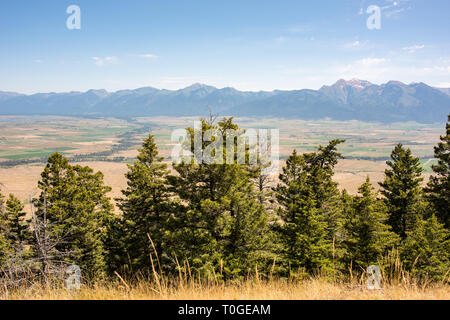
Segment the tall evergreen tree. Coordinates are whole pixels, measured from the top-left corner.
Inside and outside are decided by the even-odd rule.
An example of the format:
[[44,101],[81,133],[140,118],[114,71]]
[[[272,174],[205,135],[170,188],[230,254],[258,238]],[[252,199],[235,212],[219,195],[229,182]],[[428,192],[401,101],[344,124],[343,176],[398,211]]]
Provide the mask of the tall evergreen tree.
[[335,262],[341,258],[343,253],[341,243],[343,239],[342,229],[343,217],[342,213],[343,209],[337,183],[333,181],[334,169],[339,160],[344,158],[342,154],[337,151],[337,146],[346,140],[334,139],[329,142],[327,146],[319,146],[316,152],[302,154],[305,160],[307,175],[307,183],[310,187],[308,191],[308,196],[313,199],[318,210],[322,218],[326,223],[326,239],[333,243],[333,258]]
[[6,211],[5,202],[5,198],[0,189],[0,226],[1,226],[5,227],[6,221]]
[[336,139],[330,141],[328,145],[324,146],[319,146],[317,152],[303,154],[303,156],[308,173],[307,178],[308,178],[308,182],[311,186],[311,195],[314,199],[316,203],[316,207],[319,209],[325,209],[333,204],[339,196],[339,192],[337,187],[337,183],[332,180],[334,173],[334,168],[339,159],[344,159],[343,155],[337,151],[337,146],[340,144],[345,142],[345,140]]
[[8,199],[6,203],[6,226],[9,231],[9,238],[21,251],[30,239],[31,234],[30,233],[29,227],[25,219],[26,214],[23,210],[24,206],[19,199],[12,194],[10,194]]
[[[132,263],[131,267],[136,271],[151,267],[150,255],[155,256],[155,251],[163,266],[168,262],[173,262],[168,259],[173,253],[173,247],[170,236],[172,229],[171,222],[172,216],[176,211],[176,202],[170,199],[171,195],[168,190],[166,178],[169,172],[163,158],[158,156],[158,149],[151,134],[145,141],[133,165],[129,165],[129,170],[126,175],[128,187],[122,191],[124,198],[118,199],[118,205],[123,213],[122,235],[126,258]],[[151,245],[151,239],[155,248]]]
[[6,261],[11,253],[13,252],[11,244],[9,239],[8,238],[8,232],[6,220],[6,215],[5,204],[4,200],[5,198],[1,192],[0,190],[0,269],[6,262]]
[[316,209],[314,213],[323,225],[325,232],[324,238],[327,242],[332,244],[332,258],[335,269],[339,265],[335,265],[343,254],[341,243],[343,239],[342,230],[342,210],[340,193],[337,187],[337,183],[333,181],[334,169],[339,159],[344,157],[337,151],[337,146],[346,141],[337,139],[331,141],[325,146],[320,146],[316,152],[310,153],[305,153],[300,156],[293,155],[293,159],[300,157],[300,163],[295,161],[303,173],[301,196],[307,199],[309,204],[313,204]]
[[[184,205],[184,215],[178,222],[177,232],[179,241],[178,254],[185,258],[189,258],[192,266],[210,273],[212,268],[223,269],[224,276],[241,275],[247,274],[247,268],[254,268],[257,264],[261,266],[268,262],[268,234],[267,215],[263,206],[259,203],[252,180],[253,176],[248,166],[237,162],[238,154],[229,157],[233,159],[234,163],[227,163],[226,136],[227,130],[234,130],[240,134],[244,132],[229,118],[225,118],[217,124],[202,119],[201,129],[188,128],[187,132],[191,147],[190,151],[194,152],[194,138],[196,134],[204,135],[209,130],[216,130],[223,138],[223,163],[195,163],[193,158],[174,165],[177,175],[169,176],[169,180],[173,190],[179,197]],[[203,139],[202,151],[210,144]],[[236,137],[234,144],[238,143]]]
[[385,206],[382,200],[377,199],[377,194],[371,184],[368,176],[366,182],[360,186],[358,190],[360,195],[354,197],[353,203],[350,207],[350,211],[345,218],[345,228],[347,236],[344,242],[347,254],[346,259],[347,265],[352,265],[353,267],[366,269],[369,265],[377,263],[378,259],[399,241],[399,237],[394,233],[390,231],[390,226],[386,224],[388,217]]
[[2,193],[0,189],[0,219],[4,219],[5,209],[5,197]]
[[405,149],[402,144],[398,144],[391,153],[391,161],[386,162],[389,168],[385,170],[385,180],[378,184],[382,187],[381,192],[385,199],[388,210],[389,217],[388,222],[394,232],[399,235],[402,239],[406,238],[406,233],[414,228],[415,223],[421,218],[420,205],[422,197],[422,190],[420,185],[423,180],[421,176],[423,170],[420,164],[419,158],[412,156],[411,149]]
[[402,261],[415,279],[436,280],[442,280],[448,275],[450,268],[450,234],[449,230],[445,228],[443,224],[439,223],[434,214],[426,219],[420,219],[413,229],[407,232],[407,236],[405,240],[402,244],[400,252]]
[[[450,125],[447,121],[446,128],[446,135],[440,137],[441,142],[434,148],[435,159],[438,159],[438,164],[432,166],[434,173],[430,178],[427,189],[426,190],[428,198],[433,205],[437,216],[440,222],[445,224],[445,228],[450,228]],[[448,117],[448,121],[450,121],[450,114]]]
[[315,199],[311,197],[313,186],[308,183],[308,165],[304,156],[299,154],[294,150],[293,154],[287,159],[286,164],[283,168],[279,178],[281,182],[274,190],[279,204],[278,214],[281,221],[275,228],[278,233],[282,243],[282,250],[284,261],[291,271],[296,272],[302,267],[308,272],[316,271],[319,269],[327,268],[331,265],[332,247],[332,242],[327,238],[326,223],[321,215]]
[[41,218],[45,215],[51,228],[50,232],[52,236],[60,239],[55,249],[61,252],[67,253],[66,262],[78,264],[86,276],[103,274],[106,268],[105,257],[105,240],[107,227],[111,219],[113,219],[112,206],[106,194],[112,190],[103,184],[103,175],[100,171],[96,173],[90,168],[77,165],[72,167],[61,154],[55,153],[48,159],[48,163],[41,175],[41,181],[37,184],[41,190],[39,198],[34,201],[37,216]]
[[1,269],[6,262],[8,258],[9,254],[11,254],[12,250],[12,249],[8,240],[3,232],[0,232],[0,267]]

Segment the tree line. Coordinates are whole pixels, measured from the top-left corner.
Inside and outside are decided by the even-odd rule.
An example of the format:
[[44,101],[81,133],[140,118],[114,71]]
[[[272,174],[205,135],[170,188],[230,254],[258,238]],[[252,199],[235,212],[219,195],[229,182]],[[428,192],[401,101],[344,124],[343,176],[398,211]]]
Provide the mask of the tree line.
[[[75,264],[81,267],[83,276],[91,279],[107,277],[115,273],[125,275],[146,275],[156,267],[165,274],[177,276],[181,268],[188,266],[190,272],[201,277],[219,277],[225,280],[240,279],[256,271],[263,275],[275,274],[281,277],[302,277],[319,273],[341,278],[350,271],[361,272],[373,264],[388,268],[387,257],[395,253],[405,270],[418,279],[447,281],[450,268],[450,218],[450,126],[447,122],[445,135],[433,150],[438,161],[427,184],[423,186],[422,169],[419,159],[401,144],[396,145],[387,164],[384,180],[379,183],[379,192],[374,188],[369,178],[359,187],[357,196],[341,190],[333,179],[335,166],[342,157],[337,148],[345,140],[331,140],[327,146],[319,146],[315,152],[299,154],[295,151],[289,156],[276,184],[265,174],[263,165],[229,164],[197,164],[192,161],[173,163],[171,169],[158,154],[158,149],[151,134],[144,140],[136,161],[128,167],[126,187],[116,202],[121,213],[117,216],[108,194],[112,189],[105,185],[103,174],[86,166],[72,165],[58,152],[50,157],[38,183],[39,196],[31,200],[32,218],[27,220],[23,203],[11,193],[7,198],[0,194],[0,270],[5,274],[20,274],[25,268],[45,278],[59,267]],[[231,117],[217,122],[202,120],[202,131],[215,129],[225,133],[228,129],[239,130]],[[194,128],[187,128],[188,137],[194,140]]]

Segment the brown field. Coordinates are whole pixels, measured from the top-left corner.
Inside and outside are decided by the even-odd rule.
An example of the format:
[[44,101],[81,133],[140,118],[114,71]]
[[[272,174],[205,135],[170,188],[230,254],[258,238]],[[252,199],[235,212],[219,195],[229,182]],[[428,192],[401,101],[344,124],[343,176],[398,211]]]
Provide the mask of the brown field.
[[[6,194],[13,193],[20,199],[26,203],[29,204],[30,196],[35,197],[38,193],[37,182],[39,181],[41,172],[44,168],[44,165],[24,165],[11,168],[0,168],[1,185],[2,192]],[[82,162],[76,164],[84,165],[88,165],[96,171],[102,171],[105,177],[105,184],[112,188],[112,192],[110,193],[110,197],[113,198],[120,196],[120,190],[126,186],[125,174],[127,170],[127,166],[125,163],[105,162]],[[28,213],[30,209],[27,204],[26,209]]]

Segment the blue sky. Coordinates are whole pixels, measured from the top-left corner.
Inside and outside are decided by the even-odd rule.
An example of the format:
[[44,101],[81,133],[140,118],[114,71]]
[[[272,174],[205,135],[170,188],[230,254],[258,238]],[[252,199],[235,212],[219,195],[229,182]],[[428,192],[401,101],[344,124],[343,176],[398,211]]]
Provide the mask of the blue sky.
[[[213,0],[115,0],[27,0],[1,0],[0,5],[0,91],[13,91],[27,93],[46,92],[81,91],[104,88],[108,90],[131,89],[146,86],[171,89],[177,89],[198,82],[221,87],[231,86],[241,90],[259,90],[317,88],[340,79],[360,78],[379,84],[393,79],[405,82],[424,82],[433,86],[450,87],[450,0],[318,0],[314,1],[262,0],[219,1]],[[81,8],[81,30],[68,30],[66,8],[73,3]],[[369,16],[366,11],[370,5],[380,6],[382,13],[380,30],[369,30],[365,24]]]

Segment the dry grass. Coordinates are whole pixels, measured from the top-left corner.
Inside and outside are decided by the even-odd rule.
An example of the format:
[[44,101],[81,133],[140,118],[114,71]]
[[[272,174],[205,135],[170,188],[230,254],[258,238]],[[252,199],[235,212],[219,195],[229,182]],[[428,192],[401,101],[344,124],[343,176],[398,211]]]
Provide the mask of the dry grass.
[[428,300],[450,300],[450,285],[434,285],[422,286],[408,285],[387,286],[381,290],[367,290],[360,286],[354,286],[342,283],[338,284],[321,279],[311,279],[295,283],[280,280],[264,281],[249,280],[233,284],[208,284],[191,283],[167,287],[162,289],[154,283],[147,281],[140,282],[135,285],[128,285],[118,281],[113,283],[85,286],[78,290],[70,291],[66,289],[46,289],[39,285],[32,286],[28,288],[9,291],[0,289],[0,299],[21,300],[118,300],[234,300],[376,300],[407,300],[411,299]]
[[74,290],[69,290],[65,287],[63,278],[68,275],[50,276],[44,283],[29,270],[24,272],[21,277],[5,274],[0,280],[0,300],[166,300],[450,300],[450,269],[439,282],[424,277],[419,281],[404,269],[397,250],[393,250],[381,260],[377,261],[385,267],[380,269],[379,282],[381,289],[372,291],[367,288],[368,280],[373,277],[365,271],[354,273],[350,267],[349,274],[337,273],[333,276],[317,271],[315,276],[308,275],[299,269],[295,277],[281,278],[273,276],[275,261],[271,270],[266,274],[261,273],[256,265],[254,272],[249,271],[247,276],[244,280],[222,281],[222,268],[218,274],[213,270],[207,275],[196,277],[187,260],[180,265],[176,258],[178,277],[164,273],[152,239],[148,236],[150,243],[154,250],[154,255],[150,254],[151,269],[147,276],[131,275],[130,281],[115,272],[116,278],[106,280],[89,282]]

